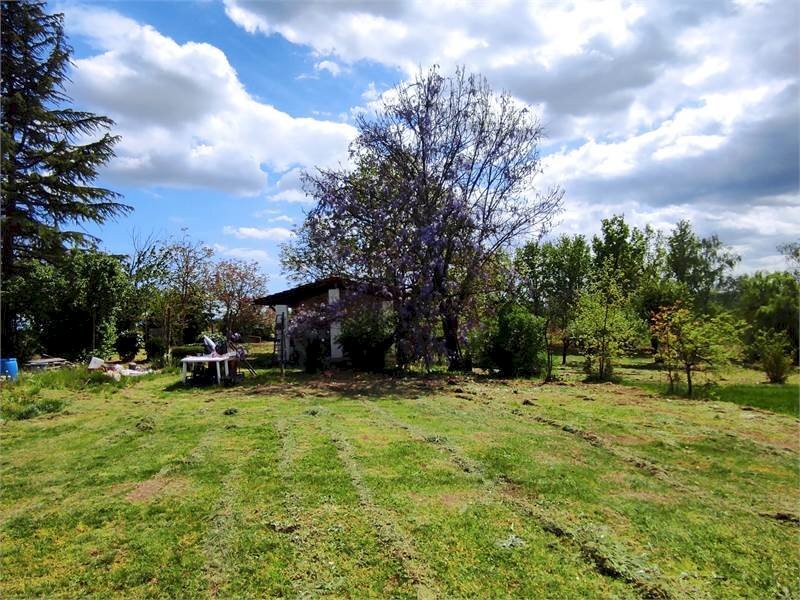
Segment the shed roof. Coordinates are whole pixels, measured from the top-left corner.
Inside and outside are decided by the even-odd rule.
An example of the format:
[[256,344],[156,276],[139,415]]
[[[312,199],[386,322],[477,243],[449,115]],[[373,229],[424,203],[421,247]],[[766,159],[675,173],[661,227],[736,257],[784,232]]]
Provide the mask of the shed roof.
[[285,305],[290,306],[294,306],[329,290],[334,288],[343,289],[358,285],[351,280],[336,276],[325,278],[266,296],[254,299],[254,303],[258,305],[269,306]]

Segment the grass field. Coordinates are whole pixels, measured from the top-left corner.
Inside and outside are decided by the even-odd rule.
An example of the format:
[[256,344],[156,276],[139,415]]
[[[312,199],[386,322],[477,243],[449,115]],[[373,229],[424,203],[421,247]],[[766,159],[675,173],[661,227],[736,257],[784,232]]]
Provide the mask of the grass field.
[[[178,373],[168,372],[122,386],[65,376],[45,386],[33,379],[3,390],[3,402],[25,403],[24,389],[44,407],[38,417],[4,421],[0,430],[0,520],[0,597],[194,597],[335,596],[468,597],[799,597],[800,560],[798,418],[729,402],[672,399],[636,386],[580,384],[575,364],[570,364],[561,384],[541,386],[536,382],[437,377],[305,376],[264,371],[241,386],[221,389],[180,387]],[[622,369],[623,378],[644,387],[657,381],[635,360]],[[759,386],[740,373],[726,383]]]

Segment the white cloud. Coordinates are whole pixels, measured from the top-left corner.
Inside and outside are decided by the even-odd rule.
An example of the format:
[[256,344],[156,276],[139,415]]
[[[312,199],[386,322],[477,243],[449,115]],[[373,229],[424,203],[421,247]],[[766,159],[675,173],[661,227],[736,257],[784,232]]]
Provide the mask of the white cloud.
[[270,219],[269,218],[270,222],[284,222],[289,223],[291,224],[295,222],[295,219],[287,215],[279,215],[281,216],[277,216]]
[[214,244],[213,247],[216,252],[227,257],[235,258],[267,264],[273,264],[277,262],[268,252],[260,249],[237,247],[232,248],[221,244]]
[[370,82],[368,86],[365,90],[361,95],[362,99],[367,102],[374,102],[380,97],[380,93],[378,91],[374,82]]
[[294,234],[292,230],[282,227],[261,228],[255,227],[240,227],[226,226],[222,229],[224,234],[233,236],[239,239],[255,239],[281,242],[289,240]]
[[106,9],[76,6],[66,8],[67,30],[72,35],[81,35],[99,50],[97,54],[76,61],[70,93],[80,105],[109,115],[118,123],[114,131],[123,137],[116,150],[117,156],[108,167],[108,176],[126,183],[183,187],[205,187],[242,195],[255,195],[264,190],[267,180],[264,166],[281,173],[297,165],[335,164],[346,157],[347,144],[355,132],[346,124],[309,118],[296,118],[256,99],[247,92],[223,52],[210,44],[189,42],[181,44],[151,28]]
[[342,68],[335,62],[328,60],[324,60],[319,62],[314,65],[315,70],[320,71],[326,71],[335,77],[339,75],[342,71]]

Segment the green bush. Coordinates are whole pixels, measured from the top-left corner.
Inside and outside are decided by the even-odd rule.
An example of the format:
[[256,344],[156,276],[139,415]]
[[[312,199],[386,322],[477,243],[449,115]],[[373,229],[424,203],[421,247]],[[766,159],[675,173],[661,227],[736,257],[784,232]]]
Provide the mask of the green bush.
[[131,330],[124,331],[117,336],[115,348],[122,362],[129,362],[133,360],[141,347],[142,343],[141,335],[137,331]]
[[788,377],[792,365],[790,345],[786,335],[782,332],[767,330],[756,332],[752,346],[761,366],[771,383],[780,384],[784,383]]
[[386,355],[392,344],[392,323],[389,315],[378,306],[359,306],[357,310],[352,310],[350,314],[343,319],[341,333],[337,340],[342,347],[343,353],[349,360],[354,369],[379,372],[385,369],[386,363]]
[[536,375],[540,373],[545,361],[543,356],[546,350],[545,339],[545,320],[532,314],[522,306],[515,304],[507,304],[499,308],[496,321],[488,323],[484,329],[474,338],[472,344],[479,366],[498,370],[505,377]]
[[164,357],[166,353],[166,346],[162,338],[151,338],[145,342],[144,346],[147,357],[148,360],[155,365],[159,365],[163,363]]
[[174,346],[171,350],[171,356],[173,360],[179,360],[187,356],[196,355],[206,353],[203,344],[188,344],[190,345]]

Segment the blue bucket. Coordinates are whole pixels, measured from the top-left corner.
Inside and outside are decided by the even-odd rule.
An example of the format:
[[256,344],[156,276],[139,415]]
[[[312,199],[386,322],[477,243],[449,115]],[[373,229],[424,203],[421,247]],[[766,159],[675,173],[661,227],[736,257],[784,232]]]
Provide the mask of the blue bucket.
[[0,375],[4,376],[8,376],[11,380],[18,380],[18,367],[16,358],[4,358],[0,360]]

